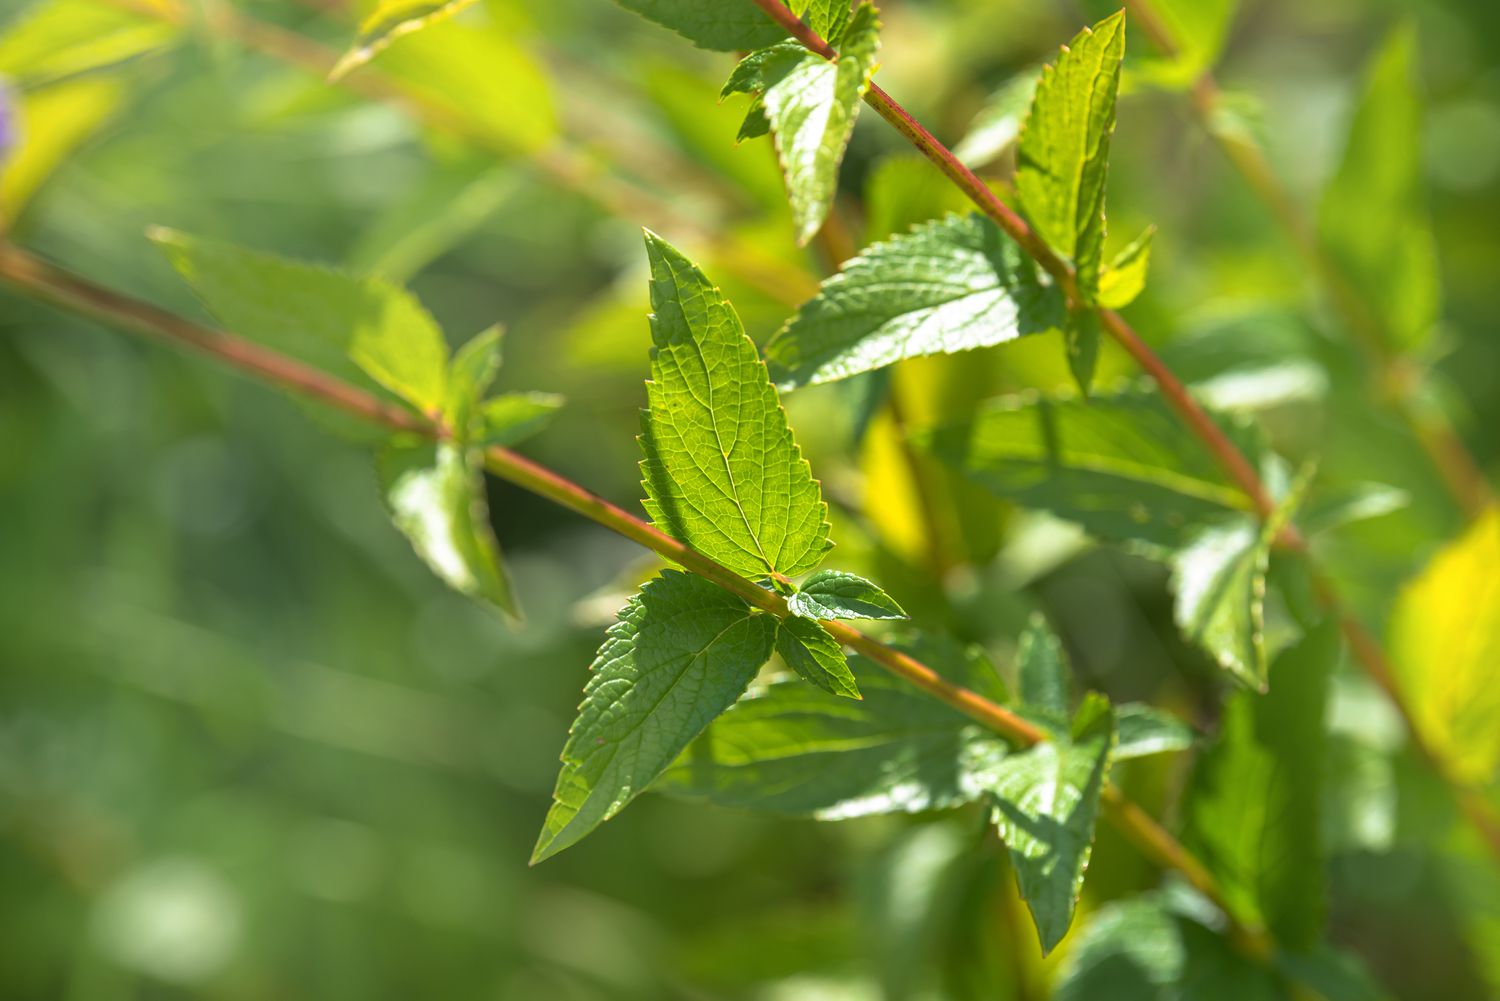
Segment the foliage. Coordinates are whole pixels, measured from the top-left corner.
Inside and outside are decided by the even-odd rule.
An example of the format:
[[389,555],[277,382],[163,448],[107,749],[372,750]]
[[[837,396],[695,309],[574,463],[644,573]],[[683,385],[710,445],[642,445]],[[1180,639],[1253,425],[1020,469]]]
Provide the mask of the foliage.
[[[1500,768],[1500,515],[1485,477],[1500,446],[1488,316],[1500,110],[1477,96],[1488,7],[1458,4],[1393,27],[1358,9],[1264,11],[1240,38],[1234,0],[1158,0],[1027,18],[1005,4],[816,0],[371,1],[346,11],[272,2],[199,16],[176,3],[38,0],[0,23],[0,329],[0,629],[11,668],[0,683],[0,876],[14,961],[0,966],[6,996],[377,997],[427,993],[576,998],[1482,998],[1499,991]],[[298,408],[93,330],[100,324],[186,346],[292,395]],[[1261,59],[1311,36],[1317,58]],[[1267,93],[1263,126],[1246,117],[1248,87]],[[1222,92],[1211,74],[1222,61],[1247,93]]]

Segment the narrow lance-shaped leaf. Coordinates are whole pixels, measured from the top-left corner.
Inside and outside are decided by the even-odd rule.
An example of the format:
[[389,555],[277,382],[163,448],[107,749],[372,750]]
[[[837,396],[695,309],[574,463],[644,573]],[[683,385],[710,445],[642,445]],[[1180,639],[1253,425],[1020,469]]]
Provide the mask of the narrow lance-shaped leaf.
[[1050,721],[1066,724],[1069,708],[1069,668],[1061,641],[1048,625],[1045,618],[1038,613],[1033,615],[1019,642],[1017,654],[1019,697],[1024,708],[1043,715]]
[[1075,36],[1054,65],[1043,70],[1020,140],[1016,189],[1029,220],[1054,251],[1074,262],[1081,294],[1091,302],[1097,293],[1105,233],[1105,197],[1110,139],[1115,123],[1115,104],[1126,37],[1123,10]]
[[678,754],[718,715],[735,702],[771,654],[777,620],[752,609],[743,600],[702,579],[677,571],[668,571],[645,585],[620,613],[595,661],[579,714],[570,731],[552,804],[533,854],[536,863],[571,846],[621,810],[667,768]]
[[1496,664],[1500,664],[1500,508],[1491,507],[1459,538],[1441,550],[1415,580],[1403,590],[1396,605],[1390,630],[1391,652],[1399,683],[1423,739],[1459,780],[1476,784],[1492,780],[1500,763],[1500,686],[1495,683]]
[[1340,654],[1337,624],[1328,622],[1282,653],[1273,665],[1269,694],[1238,691],[1229,701],[1216,743],[1197,761],[1186,801],[1186,841],[1217,877],[1226,896],[1237,909],[1266,921],[1282,944],[1294,950],[1312,948],[1320,937],[1325,879],[1320,841],[1320,824],[1326,743],[1324,721],[1330,675]]
[[1440,282],[1436,247],[1424,198],[1422,154],[1423,146],[1422,105],[1415,81],[1416,38],[1409,28],[1394,32],[1374,61],[1365,90],[1356,108],[1342,162],[1325,194],[1320,217],[1321,236],[1326,247],[1395,349],[1410,351],[1429,341],[1440,309]]
[[967,165],[976,168],[997,158],[1014,144],[1019,137],[1022,125],[1035,94],[1040,70],[1022,71],[996,91],[976,116],[967,133],[953,148],[954,155]]
[[474,4],[477,0],[381,0],[372,12],[361,21],[357,34],[350,47],[340,58],[328,75],[329,82],[334,82],[368,62],[398,38],[419,30],[429,25],[452,17]]
[[758,578],[772,573],[790,577],[815,568],[831,545],[820,488],[796,445],[765,368],[732,307],[691,262],[654,234],[646,235],[652,274],[652,380],[648,385],[649,409],[642,417],[643,479],[647,494],[646,509],[658,527],[740,574]]
[[1062,327],[1065,315],[1061,294],[1039,272],[1035,264],[988,219],[971,214],[937,221],[873,246],[848,262],[843,271],[824,282],[818,296],[806,303],[766,347],[766,355],[775,380],[785,388],[834,381],[913,357],[954,352],[993,345]]
[[232,333],[261,343],[340,378],[366,386],[372,381],[401,397],[426,414],[442,408],[447,388],[447,348],[440,329],[419,302],[403,289],[378,278],[363,278],[158,228],[150,235],[219,321]]
[[1009,851],[1021,892],[1034,919],[1044,952],[1050,952],[1066,933],[1073,916],[1092,848],[1100,795],[1106,782],[1116,742],[1113,711],[1106,700],[1094,694],[1086,698],[1074,719],[1070,733],[999,761],[988,781],[995,800],[993,819]]
[[1297,510],[1312,474],[1306,469],[1262,525],[1246,515],[1202,531],[1192,542],[1171,557],[1175,595],[1174,615],[1185,636],[1200,644],[1220,665],[1244,683],[1264,692],[1268,680],[1264,632],[1267,578],[1273,541]]
[[[1155,393],[1132,390],[1095,398],[1024,396],[994,401],[969,421],[916,433],[915,442],[1001,496],[1079,523],[1090,532],[1106,540],[1138,542],[1160,552],[1178,547],[1205,525],[1247,510],[1248,502]],[[1226,429],[1253,455],[1259,446],[1231,426]]]
[[758,96],[741,137],[760,133],[762,117],[774,136],[786,183],[799,243],[806,243],[817,233],[830,209],[837,186],[839,168],[863,98],[876,66],[879,24],[874,5],[864,1],[854,13],[841,37],[837,62],[830,62],[795,43],[785,43],[750,54],[731,76],[724,89],[725,94],[743,92]]
[[[985,796],[987,774],[1009,752],[1006,742],[971,719],[856,656],[849,659],[863,696],[862,702],[838,697],[791,678],[754,690],[721,717],[678,758],[656,787],[675,796],[759,811],[834,820],[860,816],[951,808]],[[926,638],[906,650],[954,682],[1000,702],[1007,696],[993,667],[978,654],[949,641]]]
[[805,581],[787,600],[789,609],[796,615],[811,619],[904,619],[906,615],[899,605],[875,584],[857,575],[834,570],[820,570]]

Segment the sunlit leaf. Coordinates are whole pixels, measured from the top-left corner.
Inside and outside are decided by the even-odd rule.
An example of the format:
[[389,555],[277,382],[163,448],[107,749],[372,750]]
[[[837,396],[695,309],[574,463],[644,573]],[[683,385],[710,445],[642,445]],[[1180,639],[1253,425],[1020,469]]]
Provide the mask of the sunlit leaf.
[[181,33],[179,29],[158,15],[171,11],[161,0],[143,0],[135,10],[101,0],[47,0],[31,5],[17,20],[0,24],[0,77],[31,84],[53,81],[121,63],[168,45]]
[[912,357],[960,351],[1001,343],[1062,326],[1064,313],[1060,295],[1040,278],[1036,265],[987,218],[972,215],[948,217],[868,248],[823,285],[766,347],[767,359],[777,384],[788,388],[840,379]]
[[750,0],[616,0],[619,5],[679,34],[701,48],[723,51],[752,50],[774,44],[785,37],[785,32]]
[[330,82],[336,81],[369,61],[400,37],[454,16],[474,4],[477,0],[381,0],[370,14],[364,18],[350,47],[340,58],[329,74]]
[[733,308],[692,262],[652,233],[646,239],[652,274],[651,289],[653,347],[648,411],[642,417],[643,480],[648,496],[644,505],[658,527],[737,572],[756,578],[770,573],[793,576],[816,567],[831,546],[822,494],[795,442],[765,368]]
[[842,646],[818,622],[798,616],[791,616],[781,621],[777,626],[776,649],[784,662],[806,681],[831,694],[856,699],[860,698],[859,688],[850,670]]
[[859,576],[841,571],[820,570],[803,583],[786,601],[793,614],[810,619],[901,619],[907,617],[900,606],[875,584]]
[[1147,228],[1137,239],[1119,252],[1100,277],[1099,304],[1112,309],[1121,309],[1133,302],[1145,286],[1149,268],[1151,242],[1156,229],[1152,226]]
[[571,846],[617,813],[664,772],[681,751],[741,695],[772,652],[777,620],[755,611],[741,599],[698,577],[668,570],[645,586],[621,611],[593,665],[585,697],[562,754],[563,767],[532,860],[537,863]]

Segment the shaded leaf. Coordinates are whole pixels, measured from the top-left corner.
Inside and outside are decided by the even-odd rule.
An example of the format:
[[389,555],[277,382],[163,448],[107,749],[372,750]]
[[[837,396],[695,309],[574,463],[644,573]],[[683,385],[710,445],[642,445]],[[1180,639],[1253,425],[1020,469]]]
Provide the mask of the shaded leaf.
[[210,310],[229,331],[282,352],[332,375],[359,384],[378,383],[425,413],[441,410],[447,392],[447,346],[434,320],[410,293],[379,278],[354,276],[156,227],[150,235]]
[[1500,660],[1500,508],[1490,507],[1462,536],[1442,549],[1398,598],[1390,626],[1390,650],[1398,681],[1423,739],[1459,781],[1479,783],[1492,779],[1500,762],[1500,685],[1495,684],[1494,671]]
[[[674,795],[729,806],[830,820],[885,813],[915,812],[953,807],[984,796],[983,774],[1008,752],[1006,743],[992,732],[857,656],[849,660],[864,698],[860,701],[838,697],[794,680],[778,681],[751,693],[723,715],[674,763],[657,787]],[[999,678],[984,658],[950,643],[926,640],[908,651],[955,682],[993,698]]]
[[1247,685],[1265,691],[1267,672],[1264,630],[1266,583],[1273,540],[1294,514],[1310,479],[1310,471],[1303,473],[1263,525],[1247,516],[1205,529],[1171,558],[1175,596],[1174,615],[1185,636],[1202,646],[1224,668]]
[[1092,308],[1069,311],[1064,330],[1069,368],[1079,389],[1085,396],[1089,395],[1097,364],[1100,340],[1100,322],[1098,314]]
[[766,347],[767,360],[777,384],[786,388],[831,381],[879,368],[906,358],[974,349],[1061,327],[1065,318],[1061,295],[1041,278],[1035,264],[989,220],[976,215],[948,217],[871,247],[847,263],[843,271],[824,282],[818,296],[806,303]]
[[1247,500],[1227,479],[1200,444],[1154,393],[1132,390],[1094,398],[1023,396],[993,401],[969,421],[916,433],[915,442],[1001,496],[1076,522],[1098,537],[1118,541],[1134,541],[1165,549],[1182,545],[1198,528],[1247,509]]
[[1044,952],[1050,952],[1069,930],[1092,848],[1100,796],[1107,778],[1116,740],[1113,712],[1105,699],[1092,695],[1081,705],[1068,735],[1036,745],[999,761],[988,780],[995,800],[993,819],[1008,849],[1020,889],[1035,922]]
[[463,445],[449,442],[438,444],[401,440],[382,450],[377,465],[381,489],[396,527],[406,536],[418,554],[444,582],[461,593],[489,601],[512,614],[520,614],[489,520],[482,474],[475,459]]
[[750,93],[758,97],[740,137],[758,134],[762,117],[773,132],[786,183],[799,243],[806,244],[823,225],[837,188],[839,167],[865,93],[876,66],[879,24],[874,6],[866,1],[856,10],[841,40],[838,60],[833,63],[791,41],[752,53],[732,72],[723,93]]
[[1031,223],[1052,249],[1075,264],[1081,293],[1091,302],[1097,292],[1105,232],[1105,197],[1110,139],[1115,123],[1115,102],[1125,44],[1124,14],[1119,12],[1076,35],[1053,65],[1043,69],[1020,139],[1016,191]]
[[539,431],[550,421],[551,417],[563,404],[563,398],[555,394],[534,392],[501,394],[485,401],[478,407],[482,426],[479,443],[485,445],[511,446]]
[[363,20],[349,49],[344,52],[328,75],[329,82],[334,82],[368,62],[398,38],[454,16],[474,4],[477,0],[381,0]]
[[1142,703],[1128,703],[1116,707],[1116,724],[1118,735],[1118,743],[1115,753],[1116,761],[1187,749],[1193,744],[1196,736],[1191,726],[1169,712]]
[[1061,642],[1040,613],[1033,613],[1020,639],[1017,654],[1019,698],[1024,706],[1059,722],[1065,727],[1070,705],[1069,664]]
[[1216,742],[1197,760],[1186,800],[1186,841],[1215,874],[1234,908],[1265,922],[1282,944],[1294,950],[1312,948],[1320,936],[1324,907],[1324,876],[1320,826],[1327,743],[1324,725],[1330,677],[1339,657],[1340,641],[1336,622],[1325,623],[1276,658],[1266,696],[1240,690],[1229,699]]
[[652,380],[648,383],[649,409],[642,417],[643,480],[648,496],[644,506],[658,527],[740,574],[756,578],[771,574],[792,576],[815,568],[831,545],[821,492],[794,440],[766,370],[731,305],[680,252],[649,232],[646,240],[652,273]]
[[814,574],[793,594],[787,598],[788,606],[795,615],[815,620],[838,619],[900,619],[908,617],[899,605],[875,584],[859,576],[841,571],[821,570]]
[[1037,69],[1020,72],[993,94],[972,121],[966,134],[953,148],[954,155],[972,169],[996,159],[1014,144],[1019,137],[1023,122],[1034,97],[1041,71]]
[[777,627],[776,650],[784,662],[806,681],[829,693],[854,699],[860,699],[859,688],[851,672],[841,645],[817,621],[792,615],[781,621]]
[[667,571],[645,585],[620,612],[593,664],[583,702],[562,755],[563,767],[533,857],[533,864],[568,848],[625,807],[641,791],[653,782],[713,719],[735,702],[771,654],[777,620],[754,611],[741,599],[704,580],[678,571]]

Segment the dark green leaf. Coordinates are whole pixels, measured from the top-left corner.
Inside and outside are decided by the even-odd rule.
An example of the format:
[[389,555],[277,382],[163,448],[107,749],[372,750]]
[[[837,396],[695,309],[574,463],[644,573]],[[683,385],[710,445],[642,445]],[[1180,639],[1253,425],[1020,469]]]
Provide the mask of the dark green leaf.
[[[674,795],[729,806],[830,820],[881,813],[914,812],[953,807],[985,795],[984,775],[1007,753],[1007,745],[988,729],[856,656],[850,660],[863,695],[862,702],[838,697],[795,680],[778,681],[753,692],[723,715],[675,762],[658,787]],[[992,667],[979,656],[950,644],[927,641],[909,651],[953,681],[993,698],[1004,694]]]
[[626,806],[641,791],[653,782],[714,718],[734,703],[772,652],[777,620],[756,612],[742,600],[701,579],[676,571],[667,571],[649,583],[624,607],[596,658],[580,712],[571,729],[553,800],[532,858],[537,863],[575,843]]
[[642,417],[643,479],[648,498],[644,505],[658,527],[737,572],[757,578],[770,574],[792,576],[815,568],[831,545],[822,494],[795,442],[765,368],[732,307],[691,262],[654,234],[646,235],[652,273],[652,379],[648,386],[650,407]]
[[1116,740],[1113,712],[1105,699],[1091,695],[1082,704],[1069,734],[1000,760],[987,780],[995,801],[993,819],[1009,851],[1021,892],[1034,919],[1044,952],[1050,952],[1069,930],[1092,848],[1100,795],[1107,780]]
[[1065,723],[1070,709],[1068,661],[1061,642],[1040,613],[1034,613],[1021,636],[1017,653],[1019,696],[1024,707]]
[[1118,743],[1115,754],[1116,761],[1187,749],[1194,742],[1195,734],[1189,725],[1167,711],[1139,703],[1127,703],[1116,708],[1116,722],[1118,734]]
[[974,215],[949,217],[866,249],[824,286],[770,342],[765,353],[777,384],[787,388],[836,380],[917,356],[947,353],[988,346],[1061,327],[1065,318],[1061,298],[1054,286],[1044,284],[1035,265],[989,219]]
[[810,619],[906,619],[906,614],[897,603],[873,583],[859,576],[841,571],[821,570],[814,574],[786,601],[794,614]]
[[842,646],[816,621],[792,615],[781,621],[777,628],[776,649],[785,663],[806,681],[831,694],[856,699],[860,698],[859,689],[849,667]]
[[994,401],[970,421],[916,434],[915,442],[1001,496],[1076,522],[1103,539],[1138,542],[1167,549],[1182,545],[1198,528],[1247,509],[1247,500],[1226,478],[1198,441],[1153,392],[1129,391],[1091,398],[1023,396]]
[[1281,943],[1292,949],[1309,949],[1319,938],[1324,906],[1324,878],[1320,823],[1326,743],[1324,721],[1330,675],[1340,655],[1338,626],[1330,621],[1276,658],[1266,696],[1240,690],[1228,702],[1217,740],[1196,764],[1186,803],[1186,841],[1215,874],[1233,907],[1266,921]]

